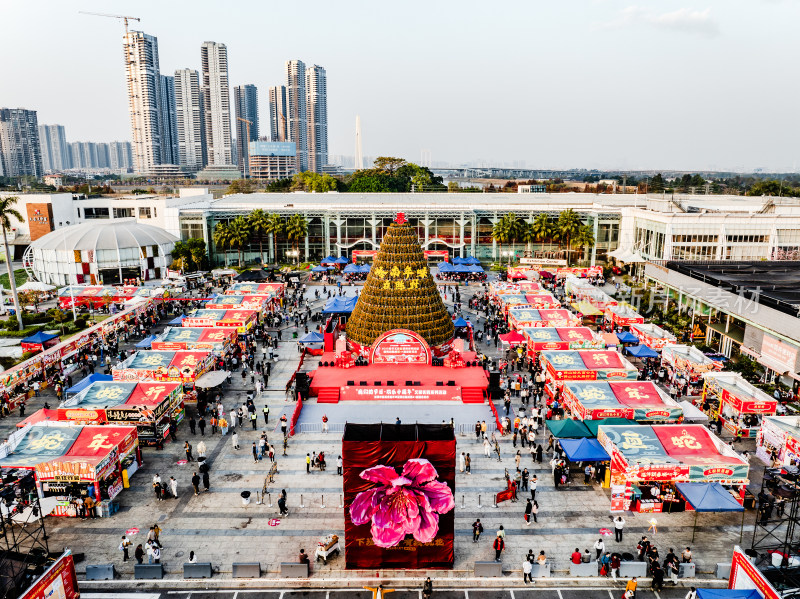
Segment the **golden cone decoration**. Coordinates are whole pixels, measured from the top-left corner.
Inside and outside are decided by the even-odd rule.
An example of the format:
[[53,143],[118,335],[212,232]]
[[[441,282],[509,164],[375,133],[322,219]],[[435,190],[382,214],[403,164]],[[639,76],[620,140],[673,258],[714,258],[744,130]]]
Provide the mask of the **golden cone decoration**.
[[391,329],[407,329],[420,335],[434,348],[453,340],[454,326],[430,273],[416,232],[400,212],[396,221],[391,224],[383,239],[357,303],[347,323],[346,331],[348,337],[363,346],[372,344],[379,335]]

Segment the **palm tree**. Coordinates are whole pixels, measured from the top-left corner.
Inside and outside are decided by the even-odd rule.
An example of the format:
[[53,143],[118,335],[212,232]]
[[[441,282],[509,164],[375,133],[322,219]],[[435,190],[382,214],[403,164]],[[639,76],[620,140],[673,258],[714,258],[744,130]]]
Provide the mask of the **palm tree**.
[[243,216],[237,216],[229,225],[231,240],[231,245],[238,250],[239,266],[243,266],[243,248],[250,243],[251,237],[251,232],[248,220]]
[[552,237],[553,233],[553,224],[548,214],[544,213],[540,213],[535,218],[533,222],[530,226],[530,229],[536,241],[543,241]]
[[526,251],[530,256],[531,247],[531,243],[536,240],[536,236],[534,232],[532,227],[533,223],[522,222],[522,231],[520,236],[522,241],[526,242]]
[[[509,242],[513,244],[516,240],[523,236],[523,231],[524,223],[513,213],[507,213],[494,225],[492,233],[493,238],[497,241],[501,250],[503,242]],[[510,262],[510,253],[509,255],[509,264]]]
[[293,251],[297,252],[298,248],[299,240],[308,234],[308,222],[306,218],[299,214],[293,214],[289,219],[285,227],[288,239],[292,242]]
[[248,215],[247,219],[252,233],[258,236],[260,257],[262,265],[264,264],[263,247],[263,236],[269,232],[268,226],[269,222],[269,216],[261,209],[256,209]]
[[592,227],[588,225],[583,225],[580,229],[578,233],[575,238],[575,242],[578,247],[585,250],[586,247],[590,247],[595,244],[595,240]]
[[561,240],[565,240],[567,245],[567,260],[568,266],[572,240],[578,233],[582,225],[580,218],[577,213],[570,209],[561,212],[556,223],[556,230],[558,235]]
[[9,196],[4,198],[0,198],[0,223],[3,229],[3,240],[6,258],[7,269],[19,330],[24,329],[16,285],[12,264],[13,257],[10,252],[7,237],[7,230],[12,228],[12,217],[17,221],[21,223],[25,222],[21,214],[14,206],[17,202],[18,198],[14,196]]
[[502,216],[493,226],[492,231],[492,237],[498,246],[498,253],[502,261],[502,244],[507,242],[510,238],[508,224],[507,220]]
[[285,230],[286,223],[284,218],[280,215],[276,213],[270,213],[267,217],[266,231],[272,236],[272,261],[277,261],[277,247],[278,235]]
[[231,231],[227,224],[222,222],[216,224],[213,233],[213,240],[216,247],[223,250],[225,258],[225,266],[228,266],[227,254],[226,250],[232,247]]

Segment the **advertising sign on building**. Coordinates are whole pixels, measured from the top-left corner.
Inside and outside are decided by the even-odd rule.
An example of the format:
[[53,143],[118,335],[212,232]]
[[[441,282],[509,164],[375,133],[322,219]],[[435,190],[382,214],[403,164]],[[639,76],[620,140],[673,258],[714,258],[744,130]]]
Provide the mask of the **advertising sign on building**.
[[797,348],[789,344],[783,342],[769,335],[765,334],[763,338],[761,349],[761,356],[765,365],[777,372],[783,373],[789,371],[793,372],[797,357]]

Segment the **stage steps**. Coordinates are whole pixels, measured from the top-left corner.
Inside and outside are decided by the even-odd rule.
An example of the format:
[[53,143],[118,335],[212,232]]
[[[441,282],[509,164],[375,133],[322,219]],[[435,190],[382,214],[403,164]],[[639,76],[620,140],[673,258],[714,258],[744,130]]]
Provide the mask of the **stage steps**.
[[484,403],[484,395],[482,389],[478,388],[462,388],[461,393],[462,403]]
[[317,398],[317,403],[338,403],[340,396],[340,390],[337,388],[324,388],[319,391]]

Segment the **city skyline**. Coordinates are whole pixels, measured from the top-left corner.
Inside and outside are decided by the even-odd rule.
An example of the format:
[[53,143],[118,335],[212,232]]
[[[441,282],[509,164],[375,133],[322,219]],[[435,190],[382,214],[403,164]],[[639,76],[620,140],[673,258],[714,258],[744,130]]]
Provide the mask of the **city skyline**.
[[[260,35],[256,26],[268,11],[271,19],[289,18],[289,7],[265,7],[250,3],[226,7],[226,19],[208,18],[216,12],[210,3],[198,2],[190,12],[179,6],[145,1],[128,10],[143,20],[130,26],[159,38],[162,73],[186,67],[199,68],[196,47],[208,38],[227,45],[230,53],[230,86],[252,83],[265,91],[283,80],[282,67],[286,60],[300,56],[308,64],[322,64],[330,75],[330,155],[352,154],[354,115],[361,114],[365,155],[392,154],[418,161],[421,149],[429,149],[433,163],[518,162],[541,168],[795,170],[798,159],[793,140],[798,131],[792,115],[793,80],[783,82],[790,89],[765,95],[744,82],[756,72],[760,80],[783,80],[797,45],[787,28],[800,14],[798,2],[758,0],[756,12],[743,2],[687,2],[649,8],[608,0],[587,0],[572,12],[553,6],[514,5],[514,19],[489,14],[475,19],[478,4],[423,6],[429,18],[412,21],[410,16],[397,15],[390,32],[385,26],[386,10],[375,7],[358,11],[359,19],[336,18],[337,27],[328,26],[335,14],[355,14],[355,3],[335,8],[314,2],[318,16],[302,35],[289,30]],[[123,23],[76,13],[80,10],[111,10],[101,2],[89,1],[78,7],[48,2],[34,32],[12,31],[8,40],[26,60],[5,62],[0,68],[2,80],[27,82],[4,91],[2,105],[37,110],[40,121],[64,124],[81,139],[130,138],[124,73],[120,73],[118,51]],[[99,82],[89,94],[50,94],[51,86],[74,87],[73,66],[79,63],[84,77]],[[31,19],[31,8],[16,3],[5,10],[11,22]],[[48,46],[68,39],[71,49],[68,57],[46,52]],[[261,94],[259,112],[267,115],[267,94]]]

